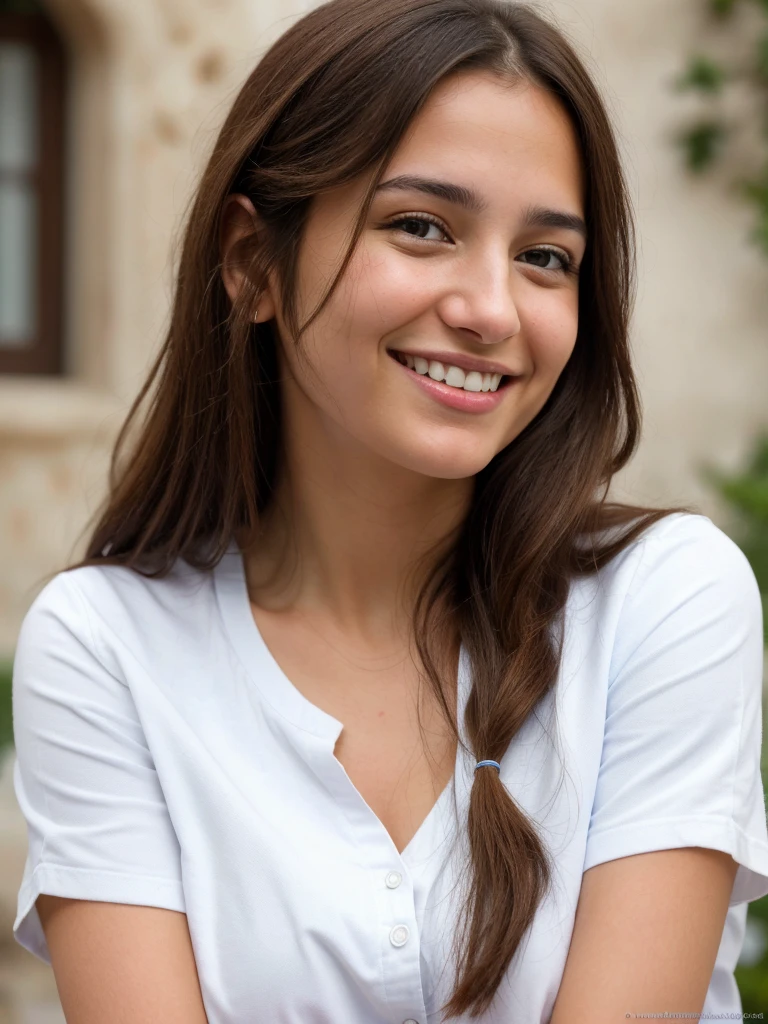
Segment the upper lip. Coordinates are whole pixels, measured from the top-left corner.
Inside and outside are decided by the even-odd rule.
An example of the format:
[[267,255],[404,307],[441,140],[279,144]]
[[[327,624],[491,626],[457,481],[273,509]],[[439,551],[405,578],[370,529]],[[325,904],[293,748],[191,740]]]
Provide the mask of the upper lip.
[[519,375],[514,371],[501,363],[459,353],[446,351],[420,351],[409,349],[390,348],[390,352],[424,358],[428,361],[438,361],[446,365],[454,365],[466,371],[477,371],[481,373],[487,373],[514,376]]

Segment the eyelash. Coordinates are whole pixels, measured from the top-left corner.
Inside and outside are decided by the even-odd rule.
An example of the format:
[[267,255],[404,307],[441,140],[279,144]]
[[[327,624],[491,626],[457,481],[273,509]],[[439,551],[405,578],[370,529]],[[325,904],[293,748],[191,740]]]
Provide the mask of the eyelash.
[[[548,246],[538,246],[526,252],[542,252],[553,253],[563,264],[562,269],[554,270],[550,268],[533,267],[546,273],[578,274],[578,268],[574,264],[574,259],[568,253],[561,249]],[[407,222],[425,222],[435,225],[449,237],[450,236],[442,221],[432,215],[421,214],[402,216],[388,222],[383,227],[394,228],[398,225]],[[416,236],[408,235],[418,241],[429,241],[426,239],[421,239]]]

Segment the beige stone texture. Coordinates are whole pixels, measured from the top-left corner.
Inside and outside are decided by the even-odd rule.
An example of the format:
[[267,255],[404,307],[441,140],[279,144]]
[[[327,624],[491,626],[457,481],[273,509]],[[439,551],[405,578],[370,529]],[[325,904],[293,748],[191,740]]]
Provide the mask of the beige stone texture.
[[[67,348],[68,376],[63,380],[0,379],[0,654],[11,655],[20,623],[43,578],[81,551],[83,529],[103,496],[111,441],[163,335],[173,277],[173,248],[192,189],[235,92],[263,50],[304,8],[299,0],[47,0],[72,53],[74,77],[69,113],[69,208]],[[645,408],[644,437],[635,460],[617,482],[616,495],[650,503],[693,503],[727,529],[728,514],[698,478],[704,461],[729,468],[740,465],[757,431],[768,426],[768,262],[745,243],[751,212],[726,192],[729,175],[750,158],[750,139],[740,141],[735,163],[697,181],[684,174],[670,136],[696,108],[696,99],[674,95],[670,87],[687,51],[723,41],[703,26],[700,0],[552,0],[544,5],[570,33],[588,59],[617,122],[638,217],[639,288],[632,340]],[[0,1024],[51,1024],[63,1021],[50,971],[8,939],[24,857],[25,831],[10,785],[10,760],[5,759],[0,784]],[[730,93],[724,102],[736,111],[745,97]]]
[[[73,54],[73,86],[70,105],[67,379],[40,381],[0,376],[0,552],[5,570],[0,585],[0,653],[11,654],[22,617],[45,576],[82,551],[86,522],[103,497],[110,443],[163,335],[173,277],[174,249],[188,200],[228,106],[259,55],[304,8],[301,4],[220,0],[49,0],[50,9]],[[729,468],[739,464],[768,415],[764,384],[768,376],[768,263],[744,241],[752,212],[726,191],[730,166],[698,181],[682,172],[670,135],[696,107],[693,99],[673,94],[670,85],[687,51],[719,40],[703,23],[700,0],[643,0],[642,5],[602,0],[552,0],[538,5],[558,19],[587,57],[613,113],[621,138],[638,217],[639,294],[632,336],[645,409],[644,436],[636,458],[615,482],[616,495],[654,503],[691,501],[726,527],[728,514],[698,476],[704,460]]]
[[[739,467],[757,431],[768,429],[768,260],[745,241],[753,219],[752,210],[728,192],[731,180],[746,170],[754,156],[754,140],[747,131],[738,133],[731,157],[713,173],[697,180],[681,170],[679,154],[671,142],[675,132],[703,106],[695,97],[670,91],[686,55],[699,50],[728,53],[731,34],[704,21],[701,0],[643,0],[642,4],[608,0],[556,0],[547,6],[593,56],[593,67],[618,125],[638,221],[638,295],[633,333],[634,354],[645,411],[644,436],[637,456],[617,481],[616,494],[651,503],[694,503],[723,527],[728,527],[728,513],[700,480],[699,469],[705,462],[728,468]],[[738,122],[748,98],[732,86],[721,104],[725,113]],[[749,39],[749,17],[756,13],[745,9],[737,39]]]

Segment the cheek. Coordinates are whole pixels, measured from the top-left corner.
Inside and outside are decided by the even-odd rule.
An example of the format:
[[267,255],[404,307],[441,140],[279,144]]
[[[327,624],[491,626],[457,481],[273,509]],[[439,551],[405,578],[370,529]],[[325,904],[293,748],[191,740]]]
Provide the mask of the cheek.
[[[284,347],[292,375],[305,391],[315,397],[318,389],[335,393],[354,386],[356,373],[360,373],[359,360],[359,338],[363,335],[369,307],[375,308],[360,277],[360,268],[353,262],[320,312],[302,335],[300,344],[289,338]],[[299,265],[300,272],[297,279],[298,321],[303,324],[325,295],[336,269],[336,262],[313,249],[313,259]],[[281,337],[288,338],[287,328],[282,318],[277,316]]]
[[359,263],[357,302],[364,315],[370,320],[376,319],[387,329],[392,329],[416,318],[441,295],[446,285],[446,278],[435,269],[435,264],[428,260],[409,259],[406,254],[389,245],[364,240]]
[[357,301],[354,305],[342,289],[340,304],[333,298],[304,334],[301,341],[301,357],[294,342],[281,346],[282,357],[294,386],[289,390],[293,401],[309,402],[318,412],[341,425],[348,427],[364,415],[372,394],[372,376],[378,354],[375,335],[366,329],[365,309]]
[[536,308],[530,311],[525,323],[525,331],[537,375],[543,378],[557,378],[567,363],[575,346],[578,328],[578,297],[574,289],[574,294],[558,293],[550,293],[548,300],[538,303]]

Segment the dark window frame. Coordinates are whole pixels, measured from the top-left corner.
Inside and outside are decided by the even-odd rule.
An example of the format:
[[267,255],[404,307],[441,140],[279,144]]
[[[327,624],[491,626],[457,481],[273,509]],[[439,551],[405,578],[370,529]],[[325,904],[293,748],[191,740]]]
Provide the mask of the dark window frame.
[[66,56],[62,42],[47,16],[43,14],[0,13],[0,41],[22,42],[32,46],[39,58],[38,119],[39,133],[38,162],[34,171],[24,176],[34,185],[37,201],[37,219],[36,304],[37,332],[29,344],[18,348],[0,346],[0,374],[37,374],[62,375],[64,367],[63,339],[64,265],[64,147],[65,124]]

